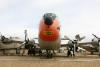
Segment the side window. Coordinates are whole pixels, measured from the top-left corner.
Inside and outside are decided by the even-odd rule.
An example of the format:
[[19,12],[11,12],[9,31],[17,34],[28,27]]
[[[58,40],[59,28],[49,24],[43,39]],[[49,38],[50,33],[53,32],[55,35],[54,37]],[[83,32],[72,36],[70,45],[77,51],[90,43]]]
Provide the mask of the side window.
[[57,30],[60,30],[60,27],[57,27]]

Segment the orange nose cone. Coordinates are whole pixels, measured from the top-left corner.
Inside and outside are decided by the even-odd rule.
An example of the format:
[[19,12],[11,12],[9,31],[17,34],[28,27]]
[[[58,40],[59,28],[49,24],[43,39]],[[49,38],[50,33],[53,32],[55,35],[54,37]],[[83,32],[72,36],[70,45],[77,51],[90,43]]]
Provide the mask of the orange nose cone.
[[49,13],[50,14],[45,14],[40,24],[39,31],[39,38],[43,39],[41,40],[50,41],[54,41],[58,39],[60,35],[59,34],[59,29],[57,29],[61,27],[60,26],[59,22],[56,18],[55,14]]

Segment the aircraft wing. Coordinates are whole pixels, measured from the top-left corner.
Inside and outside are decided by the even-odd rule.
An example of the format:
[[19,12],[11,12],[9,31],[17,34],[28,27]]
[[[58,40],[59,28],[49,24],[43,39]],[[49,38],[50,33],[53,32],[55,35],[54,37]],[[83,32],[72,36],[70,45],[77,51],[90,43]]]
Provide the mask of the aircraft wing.
[[[80,42],[80,44],[79,42],[77,46],[80,47],[88,46],[92,46],[92,42]],[[66,47],[70,45],[71,44],[65,43],[67,44],[61,44],[61,47]]]

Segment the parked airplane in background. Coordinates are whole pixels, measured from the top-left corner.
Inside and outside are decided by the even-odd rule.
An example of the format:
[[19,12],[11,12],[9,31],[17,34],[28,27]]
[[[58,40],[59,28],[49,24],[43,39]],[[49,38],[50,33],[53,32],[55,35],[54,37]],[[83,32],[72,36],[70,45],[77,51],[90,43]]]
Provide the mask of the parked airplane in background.
[[[0,37],[0,50],[1,54],[3,54],[4,55],[9,53],[9,54],[13,53],[11,54],[15,54],[14,51],[14,49],[17,55],[18,51],[17,49],[22,45],[23,41],[18,37],[10,37],[8,38],[1,34]],[[13,50],[12,51],[12,52],[9,51]]]
[[6,44],[17,43],[22,43],[22,39],[21,41],[19,37],[10,37],[8,38],[1,34],[0,37],[0,43]]
[[[74,45],[74,52],[76,50],[77,51],[76,47],[80,47],[83,48],[88,51],[92,53],[90,54],[94,54],[95,51],[97,54],[100,54],[100,38],[93,34],[92,34],[95,38],[91,40],[93,41],[89,42],[81,42],[81,40],[82,40],[86,37],[81,37],[81,39],[79,35],[76,35],[75,38],[77,39],[73,40],[69,39],[71,38],[66,37],[69,41],[67,45],[67,47],[70,47]],[[63,45],[61,46],[66,46],[64,45]]]
[[100,38],[93,34],[92,34],[95,38],[92,39],[91,42],[86,42],[82,43],[81,42],[79,46],[85,49],[90,52],[92,53],[90,54],[94,54],[96,52],[98,54],[100,54],[99,51],[100,53]]

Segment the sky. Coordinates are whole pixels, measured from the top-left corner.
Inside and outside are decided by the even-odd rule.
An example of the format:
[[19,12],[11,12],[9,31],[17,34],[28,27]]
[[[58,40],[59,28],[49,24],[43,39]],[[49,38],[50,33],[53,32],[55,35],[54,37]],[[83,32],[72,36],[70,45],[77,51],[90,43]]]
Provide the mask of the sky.
[[94,37],[91,34],[93,33],[100,37],[100,5],[100,0],[0,0],[0,30],[1,34],[9,37],[10,36],[16,36],[22,38],[24,38],[24,30],[26,29],[28,30],[28,34],[29,38],[38,37],[38,31],[39,23],[44,13],[54,13],[58,16],[57,17],[61,24],[61,36],[67,35],[69,37],[73,39],[76,34],[80,34],[82,36],[86,36],[86,39],[90,39]]

